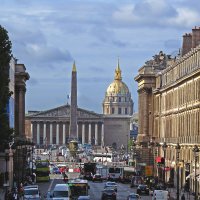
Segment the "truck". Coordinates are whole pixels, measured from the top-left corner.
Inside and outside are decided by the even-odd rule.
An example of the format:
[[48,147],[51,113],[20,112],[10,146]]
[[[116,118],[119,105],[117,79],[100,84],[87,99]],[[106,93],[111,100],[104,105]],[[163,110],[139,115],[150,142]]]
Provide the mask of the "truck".
[[84,179],[91,180],[92,180],[94,174],[96,174],[96,163],[87,162],[89,163],[84,163],[83,171],[84,175]]

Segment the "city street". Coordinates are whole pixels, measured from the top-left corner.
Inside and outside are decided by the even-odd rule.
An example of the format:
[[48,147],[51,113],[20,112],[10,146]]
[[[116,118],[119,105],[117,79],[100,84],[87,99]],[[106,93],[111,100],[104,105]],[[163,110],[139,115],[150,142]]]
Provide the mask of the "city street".
[[[63,175],[51,175],[51,181],[47,183],[38,183],[41,192],[41,196],[44,197],[47,192],[48,191],[52,191],[56,184],[61,183],[63,183],[62,176]],[[106,181],[102,182],[103,183],[89,181],[89,184],[90,188],[89,193],[91,200],[101,200],[101,195],[105,185]],[[117,200],[123,200],[127,199],[128,194],[136,191],[136,188],[130,188],[130,185],[128,184],[124,184],[118,183],[118,189],[117,196]],[[68,173],[68,177],[71,178],[79,177],[78,176],[78,174],[76,173]],[[146,196],[144,195],[140,198],[146,200],[151,199],[151,196]]]

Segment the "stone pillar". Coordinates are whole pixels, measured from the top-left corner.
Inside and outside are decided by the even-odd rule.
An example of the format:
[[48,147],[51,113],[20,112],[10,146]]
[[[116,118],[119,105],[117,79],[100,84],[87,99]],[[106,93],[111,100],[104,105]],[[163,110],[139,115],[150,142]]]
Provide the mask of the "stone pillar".
[[37,144],[40,145],[40,125],[41,124],[37,123]]
[[21,88],[20,86],[19,91],[19,101],[18,110],[19,128],[18,132],[19,130],[19,135],[21,136],[25,136],[25,88]]
[[33,135],[33,123],[31,123],[31,140],[33,141],[34,136]]
[[53,132],[52,134],[53,130],[53,126],[54,125],[50,124],[50,144],[53,144]]
[[82,127],[82,144],[86,143],[85,142],[85,124],[83,122]]
[[77,124],[77,140],[79,138],[79,134],[78,123]]
[[9,179],[9,186],[11,190],[13,187],[13,154],[12,149],[9,149],[9,158],[8,165]]
[[95,124],[95,145],[98,145],[98,124]]
[[63,144],[67,143],[66,142],[66,134],[65,133],[66,129],[66,125],[64,123],[63,126]]
[[56,124],[56,144],[59,145],[59,124]]
[[43,137],[44,145],[47,145],[47,141],[46,132],[46,123],[44,123],[43,126]]
[[104,147],[104,124],[102,122],[101,133],[101,146]]
[[89,128],[88,139],[88,143],[91,144],[91,123],[89,123]]

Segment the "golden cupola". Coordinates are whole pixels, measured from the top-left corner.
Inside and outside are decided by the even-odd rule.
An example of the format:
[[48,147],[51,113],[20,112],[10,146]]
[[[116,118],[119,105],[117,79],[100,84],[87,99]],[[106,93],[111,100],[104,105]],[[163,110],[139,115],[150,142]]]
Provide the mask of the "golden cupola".
[[133,111],[133,102],[131,98],[131,95],[127,86],[122,80],[122,75],[119,63],[119,59],[118,58],[117,68],[116,66],[114,80],[108,87],[106,91],[105,98],[103,102],[103,113],[106,114],[116,114],[132,115]]

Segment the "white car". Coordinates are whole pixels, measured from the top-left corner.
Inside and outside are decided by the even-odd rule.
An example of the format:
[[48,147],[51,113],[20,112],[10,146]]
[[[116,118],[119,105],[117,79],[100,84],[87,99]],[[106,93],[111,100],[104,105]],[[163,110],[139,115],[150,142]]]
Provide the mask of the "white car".
[[48,153],[46,152],[42,152],[41,155],[48,155]]
[[117,193],[117,184],[114,182],[106,182],[105,187],[104,185],[104,189],[109,188],[113,188]]

